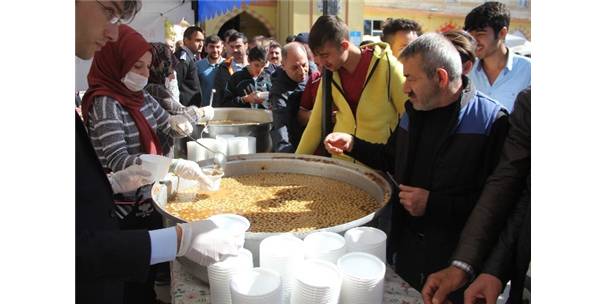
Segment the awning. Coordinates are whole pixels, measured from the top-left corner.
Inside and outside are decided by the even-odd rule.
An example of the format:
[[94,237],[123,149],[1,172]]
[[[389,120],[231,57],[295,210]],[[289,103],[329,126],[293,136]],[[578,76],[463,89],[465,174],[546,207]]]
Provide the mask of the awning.
[[198,0],[198,7],[197,16],[199,22],[203,22],[216,17],[224,14],[235,8],[240,8],[243,3],[249,5],[253,0]]

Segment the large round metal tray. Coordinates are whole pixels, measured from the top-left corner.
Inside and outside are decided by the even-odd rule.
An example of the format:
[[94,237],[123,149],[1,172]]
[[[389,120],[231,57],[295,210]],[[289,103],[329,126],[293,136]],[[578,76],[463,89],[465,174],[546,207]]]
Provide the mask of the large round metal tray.
[[[382,213],[389,200],[392,191],[389,183],[377,172],[367,167],[349,162],[318,156],[280,153],[260,153],[256,154],[229,156],[225,169],[225,177],[265,172],[274,173],[296,173],[330,178],[341,181],[360,188],[376,199],[381,207],[374,212],[358,219],[335,226],[302,233],[293,233],[298,237],[303,238],[314,231],[330,231],[342,234],[351,228],[367,224],[380,213]],[[167,212],[164,207],[171,197],[188,182],[175,178],[171,178],[154,184],[152,190],[152,196],[157,209],[163,214],[170,224],[186,221]],[[252,232],[246,232],[246,238],[245,247],[253,253],[255,263],[258,267],[258,250],[260,242],[266,237],[280,233]],[[212,165],[211,160],[198,162],[201,166]]]

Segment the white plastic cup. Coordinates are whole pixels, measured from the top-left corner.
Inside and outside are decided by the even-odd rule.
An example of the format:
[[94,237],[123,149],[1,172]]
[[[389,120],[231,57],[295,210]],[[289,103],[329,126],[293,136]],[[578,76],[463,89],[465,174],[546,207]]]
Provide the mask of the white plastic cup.
[[383,295],[385,273],[386,269],[385,265],[380,259],[373,255],[362,252],[351,252],[341,257],[337,262],[337,266],[343,278],[340,299],[341,303],[355,304],[378,303],[382,303]]
[[208,276],[211,295],[211,303],[231,303],[230,286],[230,281],[237,273],[251,269],[253,268],[252,259],[252,253],[248,250],[243,248],[239,251],[237,256],[230,256],[222,261],[211,264],[208,267]]
[[323,260],[315,259],[309,259],[299,264],[294,274],[293,286],[291,298],[291,304],[336,304],[338,303],[342,282],[342,277],[337,267],[332,263]]
[[250,221],[241,215],[225,213],[226,214],[220,214],[214,215],[208,218],[210,220],[214,222],[219,228],[226,229],[231,232],[235,236],[245,238],[245,233],[250,227]]
[[365,227],[357,227],[349,229],[345,234],[345,238],[348,252],[365,252],[377,256],[384,264],[386,259],[386,247],[387,235],[381,230],[376,228],[363,226]]
[[218,191],[220,188],[222,178],[224,175],[224,171],[219,174],[213,174],[216,173],[216,169],[212,166],[202,167],[202,171],[210,181],[210,185],[209,185],[202,190],[214,191]]
[[282,284],[280,274],[272,270],[263,268],[253,268],[248,270],[240,272],[233,276],[230,283],[231,296],[232,304],[282,304]]
[[323,231],[319,231],[307,235],[304,240],[305,252],[305,259],[313,259],[315,258],[327,261],[335,264],[339,258],[347,252],[346,243],[345,238],[339,234],[333,232]]
[[248,147],[248,142],[247,138],[243,137],[234,137],[228,139],[228,155],[249,154],[248,151],[249,145]]
[[259,259],[261,267],[273,270],[279,273],[282,277],[283,295],[284,303],[290,303],[290,294],[292,286],[292,279],[295,270],[299,263],[304,262],[304,245],[303,241],[295,236],[291,233],[283,233],[267,237],[262,240],[259,246]]
[[248,143],[248,154],[254,154],[257,152],[256,149],[256,137],[248,136],[242,136],[247,139]]
[[161,180],[165,177],[168,172],[171,161],[171,159],[160,155],[155,155],[146,154],[138,156],[141,161],[141,166],[152,174],[153,181],[156,182]]

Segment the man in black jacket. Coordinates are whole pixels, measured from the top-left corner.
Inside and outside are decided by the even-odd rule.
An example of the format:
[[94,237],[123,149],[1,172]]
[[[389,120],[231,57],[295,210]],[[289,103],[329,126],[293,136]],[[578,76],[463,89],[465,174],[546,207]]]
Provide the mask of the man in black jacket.
[[226,107],[230,105],[224,105],[224,96],[227,83],[233,74],[245,68],[248,64],[248,57],[247,53],[248,47],[247,37],[242,33],[236,32],[227,38],[226,48],[229,48],[231,56],[227,58],[219,65],[214,83],[215,95],[212,103],[218,107]]
[[[479,200],[463,230],[458,246],[452,257],[460,265],[466,265],[469,270],[477,269],[481,273],[465,292],[466,302],[472,303],[476,298],[484,298],[487,303],[495,303],[505,283],[510,279],[512,283],[509,299],[509,303],[522,303],[522,296],[526,274],[530,260],[530,132],[530,113],[531,88],[519,92],[510,121],[511,127],[506,139],[499,164],[487,181]],[[474,276],[453,265],[430,276],[423,290],[424,303],[443,303],[449,293],[461,287]]]
[[[75,170],[75,211],[76,303],[122,303],[129,300],[124,298],[125,282],[146,281],[151,265],[171,260],[178,256],[185,256],[200,264],[206,264],[221,259],[226,255],[234,254],[243,243],[243,239],[234,238],[210,221],[199,221],[151,231],[143,230],[120,230],[114,209],[113,195],[117,188],[127,192],[134,189],[125,189],[124,184],[115,184],[116,180],[110,183],[93,148],[83,123],[78,114],[75,114],[75,139],[76,157]],[[108,42],[117,40],[119,20],[132,20],[141,7],[140,1],[76,1],[75,35],[76,45],[76,56],[82,59],[91,59],[96,51]],[[150,303],[156,299],[147,299],[146,303]],[[114,173],[120,174],[128,169]]]
[[272,87],[269,95],[273,119],[271,134],[274,152],[292,153],[295,151],[303,131],[303,127],[299,125],[298,121],[296,117],[298,112],[302,93],[306,86],[309,75],[309,64],[306,51],[303,45],[297,42],[292,42],[285,45],[282,49],[282,65],[271,75]]
[[219,105],[225,107],[233,107],[256,108],[269,109],[268,97],[271,86],[270,74],[265,69],[266,63],[266,57],[267,51],[263,48],[258,46],[250,49],[248,56],[249,64],[243,69],[233,74],[227,83],[224,93],[223,102]]
[[[392,201],[392,222],[388,245],[388,253],[395,252],[395,271],[406,281],[419,290],[423,286],[427,275],[448,266],[450,256],[455,248],[461,231],[478,198],[486,179],[496,164],[507,129],[507,112],[500,104],[474,89],[471,83],[462,73],[462,66],[459,54],[452,44],[442,34],[430,33],[415,39],[400,55],[406,78],[403,91],[411,98],[405,103],[406,112],[402,117],[397,130],[390,138],[387,144],[373,144],[344,133],[330,133],[324,141],[327,151],[334,153],[348,152],[350,156],[374,168],[392,172],[398,185],[398,198]],[[463,294],[451,294],[450,301],[462,304]]]
[[175,55],[178,60],[175,69],[177,76],[179,91],[179,100],[182,105],[187,106],[194,105],[200,107],[202,106],[201,93],[201,89],[196,66],[197,56],[201,51],[203,47],[204,36],[203,31],[200,27],[194,26],[190,26],[185,30],[183,38],[183,46],[176,51]]

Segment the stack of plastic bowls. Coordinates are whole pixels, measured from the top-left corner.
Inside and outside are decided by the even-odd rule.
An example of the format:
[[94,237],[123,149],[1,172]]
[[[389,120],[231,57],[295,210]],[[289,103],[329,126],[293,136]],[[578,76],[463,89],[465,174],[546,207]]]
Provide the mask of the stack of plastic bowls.
[[337,266],[342,276],[342,284],[340,298],[340,303],[354,304],[382,303],[383,296],[384,280],[386,268],[383,262],[373,255],[361,252],[352,252],[341,257],[337,262]]
[[304,259],[304,244],[302,240],[289,233],[284,233],[265,238],[259,245],[259,251],[260,267],[272,270],[278,272],[282,277],[283,295],[284,303],[289,303],[291,290],[292,278],[296,268]]
[[[282,304],[282,297],[281,276],[276,272],[268,269],[260,268],[251,268],[251,269],[237,273],[232,279],[230,284],[231,294],[231,299],[233,304]],[[212,300],[211,303],[216,304]]]
[[325,231],[321,231],[312,233],[305,237],[304,241],[305,251],[305,259],[319,259],[334,263],[336,264],[337,260],[347,252],[346,243],[345,238],[337,233]]
[[231,304],[230,281],[235,277],[237,273],[254,268],[253,267],[252,254],[248,249],[241,248],[237,256],[232,256],[228,257],[222,261],[211,264],[208,267],[208,274],[211,299],[211,303],[216,304]]
[[315,259],[309,259],[300,264],[295,273],[291,298],[291,304],[337,304],[339,300],[340,291],[342,283],[341,275],[337,267],[332,263],[323,260]]
[[364,252],[377,256],[384,264],[386,259],[386,247],[387,237],[384,231],[371,227],[356,227],[348,230],[345,234],[345,238],[348,252]]

